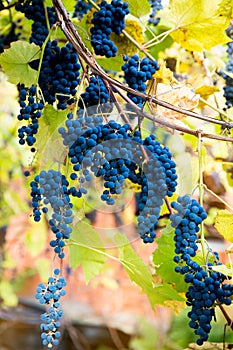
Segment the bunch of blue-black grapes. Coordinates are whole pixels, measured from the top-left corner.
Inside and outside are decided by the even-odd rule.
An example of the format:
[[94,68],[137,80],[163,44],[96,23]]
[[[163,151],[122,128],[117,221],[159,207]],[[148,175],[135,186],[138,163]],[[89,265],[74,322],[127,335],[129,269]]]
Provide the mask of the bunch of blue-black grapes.
[[[65,243],[70,237],[72,230],[71,226],[72,222],[72,205],[70,201],[69,190],[69,184],[64,175],[63,175],[58,171],[51,169],[48,171],[41,171],[30,184],[31,188],[31,192],[33,212],[33,217],[36,222],[40,221],[42,213],[52,216],[48,222],[55,237],[50,243],[54,250],[56,256],[61,260],[65,257],[64,251]],[[41,315],[41,325],[40,327],[42,332],[41,336],[43,345],[50,347],[59,343],[60,333],[59,329],[63,312],[60,308],[60,298],[65,295],[64,287],[66,286],[66,282],[59,269],[55,269],[52,276],[48,280],[47,284],[39,283],[37,288],[35,297],[39,302],[47,307],[46,312]]]
[[31,192],[33,212],[34,219],[36,222],[40,221],[42,213],[47,213],[49,209],[52,211],[50,221],[49,219],[49,224],[53,233],[54,233],[55,237],[50,243],[56,253],[61,260],[65,256],[64,252],[65,240],[69,239],[72,231],[70,225],[72,222],[72,205],[70,201],[70,195],[69,184],[65,176],[58,171],[52,169],[47,172],[42,170],[39,175],[35,176],[34,180],[30,184],[31,188]]
[[49,277],[46,285],[43,283],[39,283],[36,290],[35,298],[43,305],[47,308],[46,312],[41,315],[41,324],[40,324],[42,344],[50,348],[59,344],[59,338],[61,337],[61,333],[59,329],[61,325],[61,321],[63,314],[63,310],[60,309],[60,298],[64,296],[67,292],[63,288],[67,285],[64,277],[60,275],[60,269],[54,269],[53,276]]
[[[146,82],[152,79],[154,73],[160,68],[156,60],[153,61],[146,57],[141,60],[138,55],[133,55],[132,57],[124,56],[124,60],[127,62],[121,67],[124,73],[124,78],[129,87],[133,89],[142,93],[146,93],[146,89],[147,87]],[[127,96],[136,104],[140,107],[142,107],[144,102],[145,102],[143,98],[137,96],[131,93],[127,93]]]
[[[102,178],[104,188],[101,198],[106,204],[111,205],[115,204],[115,199],[120,195],[125,184],[125,180],[128,179],[133,183],[141,186],[141,192],[139,202],[138,232],[145,243],[153,242],[155,235],[154,230],[158,222],[161,206],[166,195],[170,196],[174,193],[177,183],[176,167],[175,163],[172,159],[172,155],[168,148],[163,146],[156,140],[154,135],[150,135],[143,140],[139,131],[132,132],[128,124],[121,125],[113,121],[103,124],[103,117],[97,116],[92,118],[88,116],[84,117],[78,114],[76,119],[71,113],[66,122],[66,128],[63,127],[59,128],[59,132],[62,136],[64,145],[69,148],[68,155],[73,165],[74,172],[70,175],[72,180],[77,180],[77,184],[81,184],[81,186],[70,188],[70,194],[76,197],[80,197],[88,191],[84,186],[86,181],[91,181],[92,175]],[[149,160],[145,163],[145,152]]]
[[175,271],[180,274],[184,275],[184,281],[189,284],[188,290],[186,294],[187,301],[187,305],[191,307],[191,311],[187,314],[190,319],[189,326],[194,329],[195,334],[199,336],[197,340],[197,345],[202,345],[208,338],[209,333],[211,329],[211,322],[215,315],[215,306],[221,304],[230,305],[232,301],[233,291],[233,284],[226,283],[227,277],[221,273],[215,272],[213,267],[217,265],[221,265],[217,252],[210,252],[207,258],[208,260],[202,265],[195,261],[195,257],[198,249],[197,240],[197,235],[200,230],[200,225],[207,216],[202,206],[196,200],[192,199],[188,196],[179,197],[177,202],[173,202],[172,205],[176,212],[170,216],[172,225],[175,229],[175,255],[174,260],[177,264]]
[[[18,119],[28,121],[28,124],[20,128],[18,132],[20,145],[26,143],[30,146],[32,151],[35,151],[34,145],[36,141],[36,135],[39,126],[38,119],[41,115],[45,102],[52,104],[57,101],[56,105],[58,109],[64,109],[73,102],[79,82],[80,67],[78,59],[78,55],[71,44],[69,43],[60,47],[59,43],[54,40],[47,43],[40,69],[38,83],[40,94],[39,99],[35,86],[27,87],[23,85],[19,85],[19,101],[21,109]],[[30,42],[34,43],[37,45],[42,46],[49,33],[50,28],[56,23],[56,15],[53,7],[44,6],[43,0],[28,0],[16,5],[16,10],[24,13],[25,17],[33,21]],[[39,59],[31,63],[33,68],[37,70],[39,66]]]
[[149,0],[149,2],[151,6],[151,10],[150,17],[148,21],[150,23],[156,26],[159,23],[160,19],[159,17],[156,17],[157,11],[161,10],[163,8],[162,3],[162,1],[160,0]]
[[[89,12],[92,8],[92,4],[87,1],[89,0],[77,0],[76,4],[75,5],[75,9],[73,14],[73,18],[78,18],[76,19],[82,20],[83,16]],[[96,2],[96,0],[93,1]]]
[[103,1],[99,4],[100,10],[96,11],[93,16],[92,21],[93,26],[90,31],[91,31],[91,43],[94,50],[97,55],[109,57],[107,58],[116,56],[117,50],[118,50],[114,43],[111,41],[110,36],[112,32],[116,33],[118,35],[122,33],[122,31],[125,27],[125,16],[129,13],[128,4],[127,2],[123,2],[120,0],[112,0],[110,4],[105,1]]
[[232,40],[228,42],[227,47],[227,55],[228,61],[225,68],[226,72],[221,74],[225,80],[224,92],[224,96],[226,100],[226,108],[230,108],[233,107],[233,78],[228,75],[227,73],[233,74],[233,26],[231,25],[227,28],[226,32],[229,37]]

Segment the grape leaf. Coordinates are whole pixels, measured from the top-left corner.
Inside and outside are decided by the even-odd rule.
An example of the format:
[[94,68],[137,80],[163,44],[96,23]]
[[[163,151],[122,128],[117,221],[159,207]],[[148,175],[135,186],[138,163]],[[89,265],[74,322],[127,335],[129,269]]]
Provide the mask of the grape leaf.
[[130,13],[131,15],[136,17],[138,18],[143,16],[149,13],[150,11],[150,5],[148,1],[149,0],[128,0],[129,7]]
[[146,293],[152,307],[158,304],[164,304],[165,301],[170,300],[178,300],[182,301],[184,299],[175,291],[170,284],[165,283],[161,285],[154,285],[153,281],[153,277],[149,270],[148,266],[142,260],[135,252],[124,235],[120,234],[115,234],[114,240],[118,248],[119,254],[119,260],[132,281],[142,288],[143,292]]
[[156,242],[158,246],[153,255],[153,261],[155,265],[156,274],[163,278],[163,282],[168,283],[175,284],[176,291],[181,292],[187,292],[187,284],[184,282],[183,277],[175,272],[176,263],[173,260],[175,254],[174,252],[175,248],[174,235],[174,229],[169,224],[164,230],[163,228],[161,237],[157,238]]
[[225,0],[219,3],[219,1],[203,0],[195,1],[197,0],[190,0],[187,8],[187,0],[172,0],[169,7],[161,11],[160,15],[166,23],[169,21],[174,30],[171,34],[172,38],[188,50],[193,51],[201,51],[205,49],[209,50],[214,46],[228,42],[229,40],[225,32],[225,30],[229,23],[231,17],[232,5],[232,0]]
[[37,143],[36,145],[38,150],[42,151],[47,143],[51,150],[47,150],[49,154],[43,154],[43,161],[44,163],[47,157],[51,159],[52,156],[57,157],[60,159],[61,153],[64,148],[62,146],[62,140],[60,140],[61,146],[60,144],[56,144],[57,140],[57,133],[55,136],[55,133],[58,128],[66,118],[67,114],[67,110],[57,111],[54,107],[50,105],[46,105],[44,109],[43,114],[40,119],[40,123],[38,132],[37,137]]
[[106,260],[105,249],[104,251],[103,243],[99,235],[89,224],[84,221],[80,221],[73,230],[71,237],[71,242],[73,241],[74,244],[70,245],[69,249],[70,255],[70,266],[75,269],[81,265],[86,279],[87,284],[92,278],[100,273]]
[[229,211],[225,210],[219,210],[219,211],[216,217],[214,226],[218,231],[224,238],[225,239],[230,242],[233,243],[233,233],[232,235],[233,229],[233,216]]
[[40,58],[41,51],[39,46],[38,46],[33,43],[29,44],[28,42],[24,41],[18,41],[12,43],[10,48],[5,50],[0,56],[0,62],[7,76],[10,83],[17,84],[19,83],[24,84],[29,87],[37,82],[37,76],[38,72],[30,67],[29,63],[35,60]]

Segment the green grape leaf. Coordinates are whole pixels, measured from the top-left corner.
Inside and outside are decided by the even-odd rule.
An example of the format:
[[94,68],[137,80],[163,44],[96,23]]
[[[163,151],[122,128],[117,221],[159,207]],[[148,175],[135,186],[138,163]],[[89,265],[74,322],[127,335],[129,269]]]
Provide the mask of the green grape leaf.
[[174,229],[169,224],[164,230],[163,228],[161,237],[157,238],[156,242],[158,246],[153,255],[153,262],[155,265],[156,275],[162,277],[164,283],[170,283],[175,285],[176,291],[181,292],[187,292],[187,285],[184,281],[182,276],[174,271],[177,264],[173,260],[175,254]]
[[219,211],[216,217],[214,226],[218,231],[224,238],[225,239],[230,242],[233,243],[233,233],[232,235],[233,229],[233,214],[226,210],[219,210]]
[[170,300],[176,300],[183,301],[183,299],[172,286],[166,283],[162,285],[154,285],[153,278],[152,274],[151,274],[147,265],[143,261],[135,252],[124,235],[120,234],[115,234],[114,240],[117,246],[119,253],[119,260],[132,281],[142,288],[143,292],[146,293],[152,307],[158,304],[164,304],[165,301]]
[[131,15],[136,17],[138,18],[143,16],[149,14],[151,8],[149,3],[148,0],[128,0],[129,7],[130,13]]
[[30,67],[29,63],[35,60],[40,58],[41,51],[40,47],[33,43],[29,44],[28,42],[24,41],[18,41],[12,43],[10,48],[5,50],[0,56],[0,64],[3,68],[4,71],[8,77],[8,80],[10,83],[17,84],[19,83],[24,84],[29,87],[30,86],[37,83],[37,76],[38,72]]
[[160,12],[160,17],[166,22],[164,23],[170,22],[171,26],[174,30],[171,34],[172,38],[186,49],[192,51],[196,51],[209,50],[214,46],[228,42],[229,40],[225,32],[231,18],[232,4],[232,0],[225,0],[221,2],[217,1],[214,2],[210,0],[190,0],[188,8],[186,0],[171,0],[169,6]]
[[124,63],[123,58],[120,56],[116,56],[118,57],[108,58],[98,58],[97,60],[98,64],[106,70],[111,69],[113,71],[121,71],[121,67]]
[[67,114],[67,110],[56,110],[53,106],[48,104],[44,109],[43,114],[39,120],[39,128],[37,136],[37,149],[41,152],[43,151],[47,143],[50,146],[45,149],[45,153],[43,155],[43,163],[48,159],[57,158],[61,161],[61,154],[64,147],[62,147],[62,140],[57,138],[57,130],[62,123],[66,120]]
[[86,279],[86,284],[94,277],[100,273],[106,260],[105,250],[103,246],[103,243],[99,235],[89,224],[84,221],[80,221],[73,230],[71,237],[71,245],[69,246],[70,258],[70,266],[75,269],[81,265]]

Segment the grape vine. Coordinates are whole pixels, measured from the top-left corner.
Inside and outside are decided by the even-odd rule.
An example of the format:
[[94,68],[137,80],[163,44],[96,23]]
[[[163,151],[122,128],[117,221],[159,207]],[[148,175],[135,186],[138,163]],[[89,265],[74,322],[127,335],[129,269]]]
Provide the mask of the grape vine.
[[[21,0],[15,3],[0,2],[0,14],[3,9],[9,23],[7,30],[0,33],[0,63],[11,81],[17,86],[19,111],[16,119],[25,125],[18,127],[19,144],[30,149],[35,154],[32,163],[40,156],[43,133],[47,128],[47,141],[53,140],[55,134],[59,141],[59,157],[51,151],[50,160],[35,166],[36,171],[33,175],[32,167],[24,171],[25,177],[30,178],[31,213],[36,224],[44,217],[53,236],[49,244],[54,256],[49,277],[46,283],[39,282],[34,297],[46,308],[41,317],[41,343],[49,348],[58,345],[61,337],[60,329],[63,316],[61,301],[66,293],[67,282],[64,276],[64,265],[68,248],[83,243],[75,241],[76,211],[82,200],[87,202],[90,189],[97,182],[101,187],[98,198],[103,206],[114,207],[123,196],[128,185],[137,197],[136,230],[143,243],[153,243],[162,225],[173,228],[173,259],[170,264],[176,264],[174,274],[177,280],[185,284],[185,300],[188,307],[189,327],[195,331],[197,346],[208,340],[217,308],[222,312],[229,326],[233,327],[224,306],[231,306],[233,298],[232,267],[230,260],[230,268],[221,262],[218,253],[212,250],[205,240],[204,231],[208,213],[203,192],[214,193],[204,184],[201,142],[206,139],[210,142],[227,142],[229,146],[233,142],[231,109],[233,105],[232,53],[233,49],[232,40],[226,44],[227,60],[225,71],[220,73],[225,85],[221,86],[225,107],[219,106],[213,81],[208,86],[209,90],[204,86],[204,97],[210,92],[216,105],[212,110],[210,104],[205,104],[215,113],[220,111],[218,116],[206,113],[202,105],[185,108],[190,96],[185,96],[184,108],[182,97],[173,104],[163,100],[163,91],[160,96],[156,93],[159,83],[174,91],[180,88],[172,73],[167,67],[169,60],[162,62],[165,51],[159,44],[166,45],[165,39],[170,35],[170,40],[178,43],[174,48],[177,70],[183,57],[176,47],[182,46],[185,35],[177,35],[177,25],[171,30],[160,26],[157,10],[166,20],[166,11],[171,11],[173,4],[163,10],[161,1],[145,0],[139,10],[129,1],[116,0],[106,1],[76,1],[73,10],[69,14],[61,0],[53,0],[50,7],[42,0]],[[185,149],[199,157],[198,168],[198,179],[189,194],[179,196],[183,186],[179,158],[177,154],[179,145],[170,145],[169,137],[165,135],[164,127],[180,135],[193,136],[194,141]],[[127,31],[126,20],[127,14],[130,20],[139,17],[138,27],[145,44],[138,43]],[[212,79],[203,57],[194,54],[197,49],[189,49],[187,45],[198,45],[192,37],[184,49],[193,55],[208,79]],[[120,37],[125,37],[135,48],[135,54],[118,51],[121,42]],[[137,283],[148,293],[156,293],[156,286],[150,273],[151,280]],[[16,78],[8,64],[17,63],[23,69]],[[182,298],[175,282],[168,285],[176,295],[172,301]],[[22,48],[22,57],[14,62],[15,48]],[[100,249],[88,247],[94,251],[107,257],[112,257]],[[232,22],[226,31],[228,38],[232,39]],[[168,119],[167,110],[176,112],[174,118]],[[125,268],[127,261],[113,257]],[[136,272],[129,267],[127,271],[131,279]],[[226,15],[224,9],[225,26],[231,14]],[[207,157],[212,156],[212,150],[206,149]],[[29,45],[32,51],[31,57],[27,57]],[[216,194],[217,198],[225,205],[226,201]],[[21,22],[31,27],[27,32]],[[196,30],[195,25],[190,31],[189,36]],[[154,34],[158,27],[162,34]],[[198,140],[198,152],[194,149]],[[226,37],[219,42],[226,43]],[[203,124],[210,125],[208,130]]]

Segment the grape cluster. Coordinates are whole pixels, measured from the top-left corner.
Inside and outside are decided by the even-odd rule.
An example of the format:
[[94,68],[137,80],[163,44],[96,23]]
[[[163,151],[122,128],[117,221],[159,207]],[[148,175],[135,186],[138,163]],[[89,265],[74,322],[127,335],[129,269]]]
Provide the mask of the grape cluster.
[[91,43],[93,47],[96,54],[101,56],[112,57],[116,56],[117,48],[114,44],[110,39],[111,32],[113,32],[119,35],[125,27],[125,17],[129,12],[128,3],[124,3],[120,0],[112,0],[110,5],[106,1],[102,1],[99,6],[100,6],[100,10],[94,13],[92,20],[92,24],[94,25],[91,29]]
[[[78,20],[82,20],[83,16],[87,13],[92,9],[92,3],[91,5],[88,1],[82,0],[77,0],[76,4],[75,5],[75,10],[73,14],[73,18],[77,18]],[[96,0],[93,1],[96,2]]]
[[172,207],[178,212],[170,216],[172,226],[175,227],[175,254],[174,261],[178,264],[175,269],[176,272],[184,275],[184,281],[189,284],[188,290],[186,294],[187,300],[187,305],[191,307],[191,311],[187,314],[190,319],[189,326],[194,329],[195,334],[199,336],[196,344],[201,345],[208,339],[208,335],[211,329],[211,321],[215,314],[214,307],[217,304],[221,304],[230,305],[233,292],[233,285],[225,283],[226,276],[213,270],[213,266],[220,265],[218,254],[211,252],[215,262],[207,262],[203,267],[194,260],[198,247],[196,243],[197,239],[197,234],[200,230],[199,226],[207,216],[204,210],[196,200],[192,199],[188,196],[178,197],[178,202],[173,202]]
[[[46,7],[46,15],[43,0],[28,0],[23,3],[18,3],[15,8],[25,14],[25,17],[33,21],[32,27],[32,31],[30,39],[30,42],[34,43],[37,45],[42,46],[45,40],[49,33],[49,29],[56,23],[56,15],[54,7]],[[46,16],[47,15],[48,20],[50,28],[47,27]]]
[[[130,58],[124,55],[124,60],[127,62],[121,67],[124,72],[124,77],[126,82],[129,86],[131,88],[142,93],[146,93],[146,82],[152,79],[153,75],[159,68],[157,61],[153,61],[148,58],[139,59],[139,56],[134,55]],[[143,107],[144,99],[133,94],[127,92],[127,96],[136,104],[140,107]]]
[[106,104],[110,101],[112,101],[109,91],[103,81],[99,76],[91,76],[90,79],[88,87],[87,87],[85,92],[81,94],[81,98],[79,102],[79,106],[83,109],[84,107],[87,108],[91,106],[93,106],[102,104]]
[[42,170],[34,179],[30,184],[31,188],[31,192],[33,212],[34,219],[36,222],[40,221],[41,216],[41,212],[46,213],[48,212],[48,205],[50,205],[53,211],[52,218],[49,222],[52,232],[55,234],[56,238],[50,242],[50,244],[60,259],[64,258],[65,254],[64,253],[65,239],[69,239],[72,229],[69,225],[72,223],[72,205],[69,196],[70,192],[68,188],[69,184],[64,175],[57,171],[51,169],[47,172]]
[[45,101],[52,105],[55,102],[57,97],[58,103],[57,105],[58,109],[64,109],[67,107],[66,103],[72,103],[71,96],[76,95],[76,88],[80,82],[79,75],[80,66],[78,62],[78,55],[71,44],[69,43],[64,46],[60,48],[58,45],[57,41],[53,41],[48,43],[46,47],[43,59],[39,80],[39,84],[44,96]]
[[[83,171],[83,175],[78,179],[83,183],[91,180],[90,169],[94,176],[103,178],[104,190],[100,198],[109,205],[113,205],[115,202],[114,198],[120,194],[127,178],[133,183],[141,186],[141,191],[139,207],[140,209],[140,214],[138,218],[138,227],[139,233],[144,242],[152,242],[155,236],[154,229],[157,224],[160,213],[160,208],[166,195],[171,196],[175,190],[177,183],[176,181],[177,177],[175,167],[175,162],[171,159],[172,155],[167,147],[162,147],[152,134],[144,140],[142,140],[140,131],[131,132],[129,124],[121,125],[113,121],[103,125],[102,119],[97,118],[92,121],[93,127],[83,128],[80,119],[70,119],[66,121],[67,130],[61,127],[59,131],[63,138],[64,145],[69,147],[68,157],[70,157],[74,172],[71,175],[72,180],[78,178],[77,172]],[[78,191],[75,187],[71,189],[71,195],[81,197],[86,191],[84,187],[79,187]],[[144,159],[142,148],[144,148],[151,162],[142,166]]]
[[227,74],[228,73],[232,74],[233,74],[233,41],[232,41],[227,44],[227,48],[228,60],[226,67],[226,71],[227,73],[224,73],[222,75],[225,80],[224,92],[224,96],[226,100],[226,106],[227,108],[231,108],[233,105],[233,78],[231,77]]
[[149,0],[149,2],[151,6],[151,10],[150,17],[148,21],[150,23],[156,26],[159,23],[160,19],[161,18],[156,17],[156,15],[157,11],[161,10],[163,7],[161,2],[163,2],[160,0]]
[[[17,117],[20,122],[24,120],[27,122],[27,126],[22,126],[18,131],[19,142],[22,146],[26,142],[29,146],[33,146],[36,141],[35,135],[37,134],[39,125],[38,120],[41,116],[44,105],[42,102],[37,102],[36,91],[36,87],[32,86],[28,89],[23,85],[19,85],[19,103],[21,108],[20,113]],[[33,151],[36,149],[32,148],[31,150]]]
[[38,288],[37,286],[35,297],[41,304],[50,306],[47,312],[41,315],[41,320],[42,322],[40,327],[42,332],[41,334],[42,344],[50,348],[59,344],[59,339],[61,335],[59,330],[61,317],[63,316],[63,312],[60,308],[60,298],[66,294],[64,288],[66,284],[64,277],[59,277],[60,273],[60,269],[54,269],[54,277],[49,277],[47,284],[39,283]]

